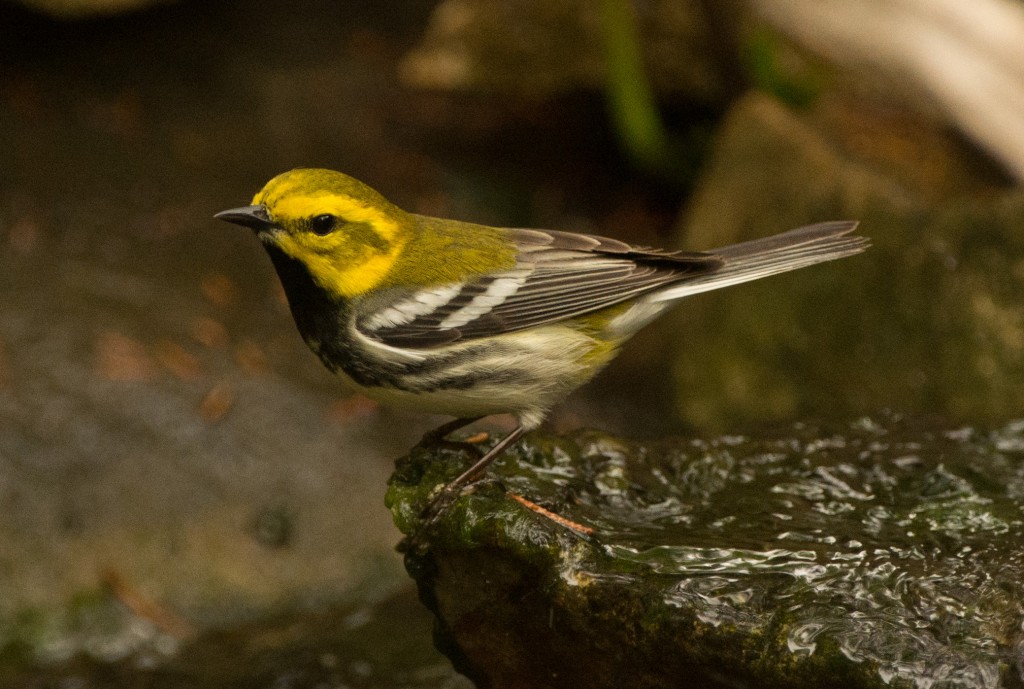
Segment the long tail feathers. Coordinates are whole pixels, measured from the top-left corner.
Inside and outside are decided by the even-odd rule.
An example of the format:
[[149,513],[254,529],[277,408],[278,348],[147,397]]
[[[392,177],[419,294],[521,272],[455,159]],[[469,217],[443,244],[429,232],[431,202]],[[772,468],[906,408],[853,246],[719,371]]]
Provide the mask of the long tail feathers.
[[653,294],[648,298],[653,302],[672,300],[808,266],[857,254],[865,250],[871,244],[865,236],[849,236],[858,225],[856,221],[833,221],[806,226],[773,236],[728,246],[708,252],[720,256],[725,262],[720,270],[683,281]]

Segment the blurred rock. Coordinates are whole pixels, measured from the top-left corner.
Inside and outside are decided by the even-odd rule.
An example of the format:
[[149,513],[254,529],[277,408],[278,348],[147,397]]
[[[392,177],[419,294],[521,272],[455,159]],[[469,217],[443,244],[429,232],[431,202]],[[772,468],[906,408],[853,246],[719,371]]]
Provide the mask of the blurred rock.
[[[490,480],[459,499],[406,554],[406,566],[436,617],[437,644],[479,687],[886,687],[994,688],[1023,686],[1017,652],[1021,641],[1024,541],[1021,453],[1024,449],[1024,422],[1014,422],[993,433],[973,431],[938,432],[889,418],[863,419],[844,428],[795,427],[766,439],[732,437],[639,445],[588,432],[560,439],[534,437],[497,463]],[[418,448],[397,467],[388,497],[397,524],[408,535],[421,526],[417,516],[431,490],[456,475],[469,459],[456,453]],[[595,532],[589,537],[511,498],[517,494]]]
[[449,663],[430,646],[430,614],[418,604],[411,587],[388,600],[296,611],[272,619],[246,623],[207,632],[181,647],[171,658],[156,652],[110,663],[79,656],[66,662],[16,669],[0,665],[0,683],[5,689],[55,687],[82,689],[101,689],[143,687],[150,689],[180,689],[187,687],[290,687],[300,689],[331,687],[358,687],[362,689],[473,689],[468,680],[454,672]]
[[[952,124],[981,145],[1011,173],[1024,180],[1024,73],[1019,66],[1024,55],[1024,7],[1008,0],[980,0],[968,12],[957,2],[922,2],[918,0],[871,0],[859,3],[842,0],[751,0],[726,3],[662,1],[629,4],[639,16],[644,54],[651,79],[661,94],[685,93],[692,101],[720,102],[743,80],[759,81],[759,68],[750,61],[759,35],[769,24],[826,60],[862,93],[871,93],[896,106]],[[408,84],[427,88],[491,90],[534,95],[603,87],[606,77],[601,25],[602,3],[562,0],[554,2],[481,0],[445,0],[436,8],[422,44],[407,56],[401,72]]]
[[85,18],[100,15],[111,15],[124,13],[152,6],[169,4],[175,0],[15,0],[21,4],[34,10],[60,18],[69,19]]
[[[346,395],[305,349],[277,296],[272,273],[249,235],[214,232],[197,212],[189,239],[139,239],[124,232],[123,211],[111,210],[111,222],[97,221],[109,238],[121,231],[117,258],[107,263],[95,242],[71,259],[50,242],[34,257],[0,258],[4,299],[0,301],[3,377],[0,386],[0,569],[0,649],[21,646],[33,656],[60,661],[81,651],[112,662],[145,648],[175,649],[191,631],[291,609],[300,601],[342,601],[378,598],[401,584],[401,572],[392,550],[396,535],[380,502],[392,459],[419,435],[411,423],[396,432],[393,419],[376,410],[350,421],[331,412]],[[204,301],[202,274],[216,264],[245,288],[229,305]],[[259,367],[246,366],[234,356],[231,346],[259,342],[268,349]],[[210,346],[193,338],[196,318],[223,324]],[[179,249],[202,244],[212,254],[206,257]],[[78,228],[100,237],[88,220],[78,216]],[[214,255],[225,249],[236,259],[219,261]]]
[[[383,57],[322,49],[325,43],[353,46],[350,36],[367,34],[365,3],[308,2],[192,3],[171,11],[76,23],[51,21],[8,5],[0,6],[0,160],[0,480],[0,686],[24,686],[4,682],[8,663],[19,655],[57,662],[80,654],[109,661],[165,662],[188,634],[326,602],[373,601],[406,583],[393,547],[397,535],[381,502],[393,456],[405,451],[435,420],[394,416],[350,398],[301,342],[265,254],[250,234],[211,219],[217,210],[244,202],[273,174],[303,163],[342,167],[361,175],[405,149],[392,125],[370,129],[365,122],[384,122],[397,48]],[[427,8],[409,1],[400,12],[411,38]]]
[[1024,192],[1012,186],[981,156],[943,128],[839,95],[824,97],[812,110],[792,111],[767,96],[753,94],[737,102],[720,129],[709,162],[680,228],[687,248],[707,249],[822,220],[857,219],[875,246],[860,256],[696,298],[677,310],[673,343],[680,415],[693,424],[720,428],[787,418],[829,418],[888,408],[973,420],[1006,418],[1024,404]]
[[[110,661],[128,656],[142,647],[180,643],[161,622],[134,611],[165,609],[201,630],[322,601],[373,600],[404,583],[382,497],[393,457],[406,450],[433,421],[391,416],[375,409],[347,418],[333,411],[349,394],[316,360],[299,338],[268,261],[251,234],[216,223],[213,212],[244,201],[273,173],[296,164],[302,153],[283,145],[239,145],[238,136],[260,141],[263,120],[229,96],[213,108],[199,81],[214,91],[234,82],[232,63],[254,70],[244,89],[269,79],[267,66],[227,50],[214,54],[200,34],[221,38],[237,29],[235,10],[226,7],[196,19],[195,41],[181,43],[179,25],[159,16],[133,18],[131,32],[116,22],[92,22],[79,37],[73,25],[58,25],[66,43],[58,52],[47,43],[50,22],[22,20],[36,33],[20,39],[40,49],[21,56],[30,68],[9,57],[11,83],[24,84],[39,112],[8,95],[6,79],[0,86],[0,149],[7,164],[0,175],[0,501],[0,652],[19,646],[31,655],[57,661],[81,652]],[[139,134],[94,129],[100,119],[84,115],[114,92],[142,103]],[[170,154],[176,133],[194,130],[208,139],[206,162],[183,162]],[[307,42],[313,13],[290,5],[276,8],[274,17],[294,14],[296,42],[277,45],[280,52]],[[352,102],[379,102],[364,79],[346,98]],[[68,64],[91,65],[68,89]],[[346,63],[349,83],[369,72]],[[247,165],[248,148],[267,162]],[[323,146],[321,156],[346,156]],[[347,138],[333,125],[335,140]]]
[[[545,97],[555,92],[603,88],[606,78],[600,13],[602,4],[580,0],[559,0],[543,2],[532,0],[443,0],[434,11],[422,43],[406,57],[400,75],[412,86],[437,89],[477,89]],[[720,100],[726,91],[719,65],[714,61],[722,48],[704,15],[703,3],[696,0],[659,0],[647,3],[634,3],[643,38],[642,47],[652,82],[664,93],[685,93],[691,99],[706,101]]]
[[861,91],[870,91],[888,101],[918,113],[931,111],[972,138],[1019,180],[1024,180],[1024,6],[1019,0],[975,0],[969,7],[956,1],[886,0],[750,0],[750,4],[766,19],[840,68]]

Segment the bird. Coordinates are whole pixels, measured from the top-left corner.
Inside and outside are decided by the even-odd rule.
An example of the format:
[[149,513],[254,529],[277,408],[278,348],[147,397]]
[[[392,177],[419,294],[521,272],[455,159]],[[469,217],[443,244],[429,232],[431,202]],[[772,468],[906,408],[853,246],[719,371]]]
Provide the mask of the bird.
[[441,491],[450,496],[482,476],[489,465],[527,432],[539,427],[551,409],[608,364],[630,337],[685,297],[861,253],[870,245],[866,237],[854,233],[857,221],[828,221],[704,252],[679,251],[637,246],[613,238],[564,231],[495,227],[403,211],[373,188],[346,174],[328,169],[296,168],[273,177],[247,205],[218,212],[215,218],[251,229],[263,245],[279,277],[300,336],[325,366],[352,387],[384,405],[456,417],[427,436],[436,441],[486,416],[507,413],[516,419],[516,427]]

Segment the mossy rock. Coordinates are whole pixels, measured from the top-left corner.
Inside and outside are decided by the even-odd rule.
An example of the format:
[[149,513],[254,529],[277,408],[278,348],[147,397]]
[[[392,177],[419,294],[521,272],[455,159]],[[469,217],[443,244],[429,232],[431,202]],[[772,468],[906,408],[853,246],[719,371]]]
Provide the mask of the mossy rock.
[[[993,432],[928,430],[893,419],[863,419],[844,428],[828,429],[799,425],[765,440],[733,436],[642,445],[587,432],[564,438],[533,437],[499,461],[487,481],[464,494],[406,550],[406,566],[435,616],[436,644],[480,687],[972,687],[1023,686],[1016,651],[1024,617],[1023,422]],[[457,452],[417,448],[401,462],[391,481],[388,503],[400,528],[409,535],[423,526],[417,517],[431,491],[457,474],[468,459]],[[520,495],[576,525],[567,524],[522,504],[511,496]]]

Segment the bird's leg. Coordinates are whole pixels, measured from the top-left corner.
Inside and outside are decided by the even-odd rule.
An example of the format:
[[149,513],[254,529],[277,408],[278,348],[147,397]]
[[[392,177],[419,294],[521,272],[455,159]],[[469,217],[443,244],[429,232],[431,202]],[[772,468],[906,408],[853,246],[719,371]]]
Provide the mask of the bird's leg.
[[421,514],[422,523],[419,529],[406,541],[409,547],[415,546],[420,542],[421,538],[440,517],[457,497],[462,488],[478,479],[490,464],[495,460],[510,446],[522,437],[525,432],[525,428],[519,425],[464,472],[443,487],[439,493],[433,498]]
[[525,433],[524,426],[518,425],[507,436],[500,441],[469,468],[443,488],[443,492],[456,491],[465,485],[478,479],[490,464]]
[[449,503],[464,486],[478,479],[488,466],[502,454],[509,446],[515,442],[526,432],[522,426],[518,426],[480,458],[470,467],[457,477],[444,486],[441,490],[430,502],[423,512],[423,516],[441,512],[444,508],[444,503]]

